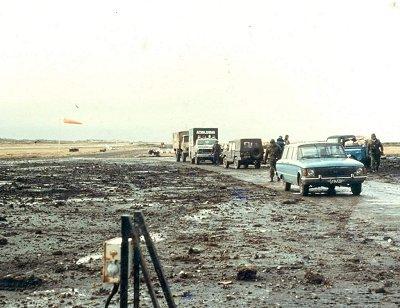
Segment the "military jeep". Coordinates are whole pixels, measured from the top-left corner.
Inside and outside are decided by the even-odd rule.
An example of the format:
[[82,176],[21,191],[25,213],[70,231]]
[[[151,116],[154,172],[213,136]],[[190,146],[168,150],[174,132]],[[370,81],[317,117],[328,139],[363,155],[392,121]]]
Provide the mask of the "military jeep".
[[260,168],[263,157],[263,152],[262,141],[258,138],[253,139],[240,139],[234,140],[229,142],[223,153],[223,164],[225,168],[229,168],[230,163],[234,165],[235,169],[239,169],[243,165],[245,169],[250,165],[254,165],[256,169]]

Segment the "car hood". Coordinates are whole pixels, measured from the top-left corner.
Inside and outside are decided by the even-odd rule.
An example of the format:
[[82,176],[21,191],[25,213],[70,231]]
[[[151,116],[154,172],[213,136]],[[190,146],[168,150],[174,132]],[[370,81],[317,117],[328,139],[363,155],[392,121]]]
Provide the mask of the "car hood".
[[347,158],[320,158],[318,159],[307,159],[299,160],[298,162],[301,167],[306,168],[314,168],[335,167],[361,167],[365,166],[361,163],[353,159]]

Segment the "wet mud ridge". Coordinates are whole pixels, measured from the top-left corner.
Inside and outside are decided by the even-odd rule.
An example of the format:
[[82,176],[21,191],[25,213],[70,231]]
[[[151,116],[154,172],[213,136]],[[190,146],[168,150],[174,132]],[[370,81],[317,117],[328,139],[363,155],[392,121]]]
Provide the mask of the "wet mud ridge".
[[[399,239],[394,235],[382,241],[376,240],[384,231],[382,226],[351,218],[355,209],[352,197],[339,202],[334,198],[323,201],[286,194],[265,185],[255,185],[221,173],[159,159],[143,158],[76,159],[0,162],[0,305],[7,307],[35,306],[40,307],[91,307],[103,305],[111,286],[101,284],[100,274],[102,241],[119,235],[121,214],[142,210],[154,239],[175,299],[179,307],[264,307],[273,306],[354,304],[362,306],[375,305],[399,305],[400,258]],[[151,302],[143,286],[142,307],[151,307]],[[159,295],[163,296],[153,272],[152,276]]]

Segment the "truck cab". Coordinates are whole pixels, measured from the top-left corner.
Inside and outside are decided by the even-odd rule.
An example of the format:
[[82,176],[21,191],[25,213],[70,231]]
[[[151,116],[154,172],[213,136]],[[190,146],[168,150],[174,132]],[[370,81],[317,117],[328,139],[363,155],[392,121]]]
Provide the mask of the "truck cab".
[[363,136],[347,135],[337,135],[328,137],[326,141],[332,143],[337,143],[341,144],[344,148],[345,152],[347,156],[363,163],[365,167],[370,167],[370,158],[368,152],[367,140]]
[[200,164],[200,163],[208,160],[212,162],[213,160],[213,155],[212,151],[213,145],[217,142],[218,138],[218,128],[193,128],[189,130],[189,134],[188,151],[189,158],[192,164]]

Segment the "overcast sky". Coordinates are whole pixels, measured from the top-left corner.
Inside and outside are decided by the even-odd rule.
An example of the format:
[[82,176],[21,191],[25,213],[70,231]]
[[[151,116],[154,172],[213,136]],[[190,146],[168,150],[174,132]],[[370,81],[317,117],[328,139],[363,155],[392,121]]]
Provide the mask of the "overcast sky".
[[[380,0],[374,1],[300,1],[229,1],[28,1],[4,1],[0,7],[0,138],[20,138],[83,139],[87,138],[170,141],[173,131],[197,127],[219,127],[221,140],[245,137],[275,138],[279,135],[289,134],[292,140],[311,140],[324,139],[330,134],[349,133],[369,135],[374,131],[382,141],[399,141],[400,128],[399,113],[400,91],[400,4],[395,1]],[[74,126],[59,123],[65,117],[82,121],[84,125]]]

